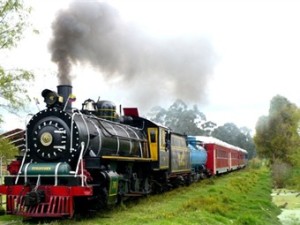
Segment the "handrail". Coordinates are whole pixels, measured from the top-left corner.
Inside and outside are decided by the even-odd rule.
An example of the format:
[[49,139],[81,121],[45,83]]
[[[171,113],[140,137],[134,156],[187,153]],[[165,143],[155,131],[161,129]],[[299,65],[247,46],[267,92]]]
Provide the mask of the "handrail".
[[94,127],[97,131],[98,132],[99,146],[101,146],[99,151],[97,155],[98,157],[100,154],[100,152],[102,148],[102,144],[101,131],[97,125],[95,124],[93,120],[90,120],[90,121],[94,126]]
[[73,151],[75,151],[73,147],[73,133],[74,119],[76,113],[73,113],[71,120],[71,124],[70,127],[71,125],[70,130],[70,153]]
[[88,126],[86,120],[81,112],[79,112],[79,114],[81,117],[84,123],[86,129],[87,135],[87,139],[86,148],[85,152],[87,150],[89,145],[90,145],[90,131]]
[[[112,137],[116,137],[121,139],[122,140],[131,140],[143,142],[146,142],[146,139],[136,138],[130,137],[126,137],[119,135],[111,133],[103,124],[103,122],[104,122],[111,125],[112,126],[111,124],[113,124],[120,126],[119,122],[118,124],[114,123],[116,122],[104,120],[100,118],[98,118],[94,116],[88,116],[91,118],[95,119],[98,123],[100,127],[104,130],[106,131],[102,133],[104,136],[108,137],[109,134],[111,138]],[[132,129],[131,127],[125,124],[123,124],[121,125],[127,128],[125,129]],[[138,130],[142,130],[143,129],[135,128]],[[105,134],[105,132],[107,133],[108,135]]]
[[27,163],[25,166],[24,173],[24,182],[27,183],[27,169],[30,164],[31,163]]
[[[19,167],[18,175],[15,181],[15,184],[17,184],[19,179],[19,176],[21,173],[23,166],[24,165],[27,154],[28,150],[29,152],[28,145],[28,129],[26,129],[25,132],[26,137],[25,144],[25,153],[24,153],[20,168]],[[30,113],[29,115],[31,115]]]
[[38,191],[37,190],[41,183],[40,184],[40,179],[41,175],[39,173],[38,178],[36,184],[35,188],[34,186],[34,191]]
[[75,151],[76,151],[73,147],[73,135],[74,119],[76,115],[81,116],[82,120],[84,123],[87,133],[87,138],[86,151],[88,147],[90,142],[90,135],[88,126],[86,121],[82,113],[80,112],[78,113],[74,112],[72,116],[71,122],[70,139],[70,152]]
[[[79,166],[81,166],[81,181],[82,186],[84,186],[83,171],[83,155],[85,144],[84,142],[81,142],[81,147],[80,156],[79,156],[77,164],[75,173],[75,177],[77,177],[79,169]],[[81,165],[80,164],[81,161]]]
[[19,177],[21,173],[23,166],[25,162],[25,160],[27,153],[27,147],[26,145],[26,149],[24,154],[23,157],[20,168],[19,169],[17,177],[15,181],[15,184],[17,184],[19,179]]
[[55,184],[53,185],[57,186],[58,182],[58,176],[57,178],[58,174],[58,169],[61,164],[61,162],[60,162],[56,165],[55,170]]

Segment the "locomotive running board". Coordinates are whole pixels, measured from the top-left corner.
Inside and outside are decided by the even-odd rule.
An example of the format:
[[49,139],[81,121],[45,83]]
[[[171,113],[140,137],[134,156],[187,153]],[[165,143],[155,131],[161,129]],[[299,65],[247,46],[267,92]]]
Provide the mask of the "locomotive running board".
[[103,156],[100,158],[105,159],[107,159],[119,161],[142,161],[151,162],[151,159],[150,158],[146,158],[132,157],[116,156]]

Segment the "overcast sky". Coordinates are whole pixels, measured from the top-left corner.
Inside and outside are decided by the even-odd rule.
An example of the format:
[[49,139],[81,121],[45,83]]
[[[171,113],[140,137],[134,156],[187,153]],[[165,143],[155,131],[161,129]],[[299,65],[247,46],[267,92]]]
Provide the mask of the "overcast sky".
[[[284,96],[297,105],[300,103],[299,85],[300,39],[300,2],[288,1],[106,1],[116,9],[123,21],[136,27],[135,33],[141,31],[156,40],[173,40],[179,37],[203,37],[212,47],[217,57],[212,72],[205,74],[206,80],[203,84],[199,84],[199,92],[203,96],[198,100],[191,101],[190,104],[198,104],[199,109],[211,120],[221,125],[226,122],[234,122],[238,127],[245,126],[253,130],[259,117],[267,114],[271,98],[278,94]],[[57,65],[52,62],[48,47],[49,42],[52,37],[51,25],[57,15],[57,11],[68,7],[70,1],[44,1],[32,0],[25,3],[33,7],[31,18],[33,27],[39,30],[39,34],[26,33],[25,37],[16,49],[0,54],[1,64],[8,68],[19,67],[33,71],[37,77],[30,93],[32,97],[39,97],[41,103],[40,92],[45,88],[54,89],[58,83],[57,76]],[[157,99],[153,97],[154,101],[150,101],[151,105],[144,108],[137,96],[143,90],[133,87],[139,85],[139,81],[128,85],[120,84],[118,77],[107,80],[106,76],[89,64],[84,66],[77,64],[72,70],[74,93],[77,97],[76,107],[80,108],[83,100],[89,97],[97,100],[99,96],[103,99],[108,99],[124,106],[138,106],[142,114],[146,114],[149,107],[157,105],[168,107],[181,94],[172,95],[160,85],[161,93]],[[4,128],[9,129],[22,126],[25,122],[23,118],[14,119],[12,124],[11,116],[7,116]],[[151,80],[149,87],[160,84],[161,80],[156,77]],[[37,107],[32,106],[32,113],[37,112]],[[149,88],[145,87],[150,99]],[[182,61],[184,67],[185,54]],[[188,73],[185,78],[190,79]],[[41,104],[40,108],[45,107]]]

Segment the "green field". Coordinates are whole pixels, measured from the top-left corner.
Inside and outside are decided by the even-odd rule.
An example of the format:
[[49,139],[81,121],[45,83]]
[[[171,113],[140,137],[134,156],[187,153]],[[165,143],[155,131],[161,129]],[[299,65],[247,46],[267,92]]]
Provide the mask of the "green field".
[[24,221],[23,223],[21,218],[5,215],[0,217],[0,224],[49,224],[54,225],[63,224],[90,225],[94,224],[133,225],[147,224],[156,225],[184,225],[199,224],[203,225],[226,224],[273,225],[280,224],[277,218],[280,211],[273,203],[270,195],[272,190],[271,178],[268,169],[264,168],[258,169],[247,169],[232,173],[223,176],[201,181],[188,187],[182,187],[166,193],[159,195],[152,196],[118,206],[97,214],[79,217],[72,220],[44,221]]

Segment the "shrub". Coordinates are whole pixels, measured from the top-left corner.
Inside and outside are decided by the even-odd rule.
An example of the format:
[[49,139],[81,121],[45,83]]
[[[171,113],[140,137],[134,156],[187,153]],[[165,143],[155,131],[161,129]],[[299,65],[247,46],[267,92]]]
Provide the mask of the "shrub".
[[294,189],[295,190],[300,191],[300,167],[293,167],[292,171],[290,175],[290,179],[288,181],[288,185],[290,189]]
[[271,167],[272,169],[272,173],[273,183],[275,188],[285,188],[289,180],[291,172],[291,168],[292,169],[290,165],[280,160],[275,160],[272,165]]
[[258,169],[262,167],[263,163],[264,162],[260,159],[258,158],[254,158],[250,160],[248,164],[249,168],[256,169]]

